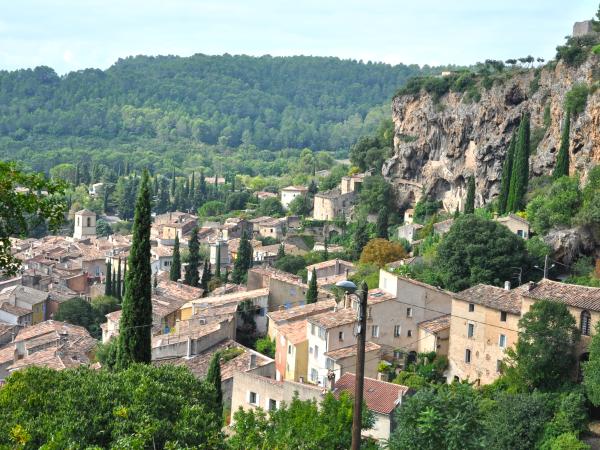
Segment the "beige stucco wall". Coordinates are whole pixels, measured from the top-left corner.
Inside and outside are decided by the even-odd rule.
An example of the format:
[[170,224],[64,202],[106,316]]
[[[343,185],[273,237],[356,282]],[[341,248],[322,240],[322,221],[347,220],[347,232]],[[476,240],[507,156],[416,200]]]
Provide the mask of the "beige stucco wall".
[[449,347],[449,336],[450,332],[449,328],[434,334],[420,327],[418,329],[418,336],[417,351],[418,353],[429,352],[435,352],[439,355],[448,355]]
[[[497,370],[497,361],[504,359],[506,349],[515,345],[518,338],[518,322],[521,316],[508,313],[506,322],[500,322],[501,312],[478,304],[474,304],[474,311],[469,313],[469,303],[461,300],[454,299],[452,303],[452,312],[450,332],[449,363],[449,368],[447,372],[447,379],[450,383],[456,375],[460,380],[478,381],[482,384],[488,384],[494,381],[500,374]],[[499,345],[499,338],[502,333],[506,336],[506,347],[502,349]],[[474,324],[474,337],[468,338],[468,323]],[[465,355],[466,349],[471,349],[471,363],[465,363]]]
[[498,219],[498,222],[505,226],[512,232],[517,235],[520,230],[522,233],[522,237],[527,240],[529,236],[529,226],[526,224],[508,217],[503,217],[505,218]]

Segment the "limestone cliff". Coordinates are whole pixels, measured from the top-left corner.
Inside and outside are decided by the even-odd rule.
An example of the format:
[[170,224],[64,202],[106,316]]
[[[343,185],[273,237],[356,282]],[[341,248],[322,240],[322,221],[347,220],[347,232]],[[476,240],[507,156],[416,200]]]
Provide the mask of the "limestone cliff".
[[[422,91],[420,95],[404,95],[395,97],[392,105],[395,134],[393,156],[384,164],[383,173],[395,187],[401,207],[405,207],[417,200],[423,191],[442,201],[446,210],[453,211],[464,202],[466,195],[466,178],[475,175],[477,188],[476,205],[483,205],[498,195],[503,161],[512,132],[517,128],[521,114],[527,111],[531,114],[531,130],[543,129],[544,112],[548,104],[551,122],[545,131],[537,149],[533,149],[530,161],[532,176],[551,173],[560,143],[564,97],[575,83],[584,82],[591,86],[598,81],[600,73],[600,56],[593,55],[579,68],[571,68],[560,62],[554,66],[546,66],[539,75],[539,89],[531,89],[531,83],[535,76],[535,70],[519,71],[502,83],[487,89],[480,87],[481,99],[476,102],[466,102],[465,94],[449,92],[436,102],[432,96]],[[600,161],[600,89],[596,89],[588,98],[585,111],[572,120],[570,137],[571,171],[585,177],[589,168]]]

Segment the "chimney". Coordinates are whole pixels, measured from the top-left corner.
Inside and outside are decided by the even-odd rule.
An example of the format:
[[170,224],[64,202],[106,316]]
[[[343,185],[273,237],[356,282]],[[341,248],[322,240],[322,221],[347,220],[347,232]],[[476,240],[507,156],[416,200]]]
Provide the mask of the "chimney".
[[507,281],[504,282],[504,288],[506,291],[510,291],[511,287],[511,282],[507,280]]
[[256,354],[254,353],[250,353],[249,367],[247,368],[250,370],[256,368]]

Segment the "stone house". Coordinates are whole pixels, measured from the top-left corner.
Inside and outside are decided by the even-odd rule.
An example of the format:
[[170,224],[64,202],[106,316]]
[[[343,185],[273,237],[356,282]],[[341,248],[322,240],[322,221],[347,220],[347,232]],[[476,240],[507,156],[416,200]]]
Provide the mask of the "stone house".
[[306,380],[308,363],[308,342],[306,333],[307,323],[305,319],[282,325],[279,328],[278,335],[275,341],[276,345],[275,359],[276,379],[281,380],[303,381]]
[[151,266],[152,274],[155,274],[161,271],[165,271],[166,272],[170,271],[173,259],[173,247],[157,246],[159,247],[151,247],[151,259],[152,257]]
[[269,237],[278,241],[280,241],[284,237],[286,230],[286,220],[276,218],[266,221],[260,222],[255,228],[260,236],[265,238]]
[[397,239],[405,239],[411,244],[418,239],[418,231],[423,228],[423,225],[416,223],[412,222],[406,223],[398,227],[397,232]]
[[413,223],[414,219],[414,209],[412,208],[408,208],[410,209],[406,209],[404,213],[404,221],[403,219],[404,224],[409,224]]
[[313,208],[313,219],[317,220],[330,221],[340,217],[344,215],[348,217],[350,214],[351,208],[354,204],[356,199],[356,193],[352,192],[342,193],[341,188],[335,188],[328,191],[315,194]]
[[[371,437],[379,441],[387,441],[395,428],[395,413],[401,406],[403,402],[408,396],[412,395],[412,391],[406,386],[365,377],[363,391],[363,398],[367,407],[374,415],[375,422],[372,428],[367,430],[362,430],[362,435]],[[343,391],[353,396],[356,389],[356,377],[354,373],[346,373],[335,383],[334,395],[339,396]]]
[[306,195],[308,192],[308,188],[304,186],[288,186],[288,187],[281,189],[281,203],[284,208],[288,209],[290,204],[296,197]]
[[418,330],[417,353],[424,353],[435,352],[439,355],[448,356],[449,349],[450,329],[450,315],[445,315],[434,319],[423,321],[418,324]]
[[517,215],[511,213],[510,215],[494,218],[497,222],[502,224],[508,228],[512,232],[518,236],[524,239],[528,239],[530,235],[530,225],[528,221]]
[[[16,308],[20,308],[31,313],[31,323],[36,324],[42,322],[48,318],[47,308],[48,304],[48,293],[43,291],[24,286],[12,286],[4,289],[0,292],[0,305],[11,305],[16,313]],[[7,322],[7,320],[3,318],[0,312],[0,320]],[[12,324],[17,322],[8,322]]]
[[338,259],[334,259],[311,265],[306,267],[308,283],[312,278],[312,272],[315,271],[318,283],[320,284],[334,284],[339,281],[347,279],[349,275],[355,272],[355,268],[354,263]]
[[488,384],[492,382],[500,375],[506,349],[514,345],[518,339],[518,322],[521,316],[521,297],[518,289],[512,290],[480,284],[453,295],[450,325],[449,366],[446,374],[448,382],[455,380],[466,380],[480,384]]
[[433,230],[434,234],[436,234],[440,236],[442,236],[448,232],[452,226],[454,222],[454,219],[448,219],[443,221],[433,224]]

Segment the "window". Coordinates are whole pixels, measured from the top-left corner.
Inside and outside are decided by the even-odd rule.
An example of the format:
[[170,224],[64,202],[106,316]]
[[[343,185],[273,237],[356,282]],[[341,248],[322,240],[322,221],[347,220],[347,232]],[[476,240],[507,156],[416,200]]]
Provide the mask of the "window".
[[503,311],[501,311],[500,314],[500,321],[505,322],[507,321],[507,312]]
[[371,332],[372,337],[377,338],[379,337],[379,326],[377,325],[373,325],[372,328],[372,334]]
[[[367,318],[370,319],[372,318],[372,308],[370,307],[369,306],[368,311]],[[358,304],[357,307],[358,309]]]
[[311,368],[311,381],[315,383],[317,382],[317,379],[318,375],[317,370],[313,368],[312,370]]
[[585,310],[581,312],[580,322],[581,330],[581,334],[585,336],[589,336],[590,335],[591,323],[591,317],[590,313],[586,310]]
[[277,410],[277,401],[273,399],[269,399],[268,407],[269,411],[273,411]]
[[471,351],[470,349],[466,349],[465,352],[465,363],[470,363],[471,361]]
[[89,216],[87,219],[87,227],[91,227],[91,219]]
[[524,231],[522,230],[517,230],[517,235],[522,238],[524,237]]
[[249,392],[248,402],[251,404],[256,405],[257,405],[257,402],[258,398],[257,393],[253,392]]
[[401,333],[401,326],[399,325],[395,325],[394,328],[394,337],[400,337]]
[[330,358],[327,358],[326,361],[326,369],[331,370],[332,370],[334,365],[334,361]]
[[474,335],[474,324],[469,323],[467,332],[468,338],[472,338]]
[[496,372],[499,373],[503,372],[502,371],[502,360],[497,360],[496,368]]
[[470,303],[469,306],[469,312],[474,312],[475,308],[475,305],[472,303]]
[[338,337],[339,337],[339,341],[343,341],[344,339],[344,332],[342,331],[340,331]]
[[309,353],[312,354],[313,354],[313,347],[310,347],[309,349]]
[[411,307],[408,307],[406,310],[406,316],[409,318],[413,316],[413,312]]
[[290,345],[288,345],[288,354],[291,354],[292,352],[292,346]]
[[317,358],[318,358],[319,350],[318,346],[316,345],[315,344],[314,351],[314,357]]
[[499,347],[504,348],[506,347],[506,336],[502,334],[500,334],[499,339]]
[[319,327],[318,330],[318,334],[319,338],[324,339],[326,339],[326,330],[323,328]]
[[412,330],[408,330],[407,333],[407,337],[412,337]]
[[315,324],[311,324],[311,334],[314,335],[315,335],[315,331],[316,327]]
[[259,309],[259,311],[258,315],[261,317],[265,317],[266,313],[266,308],[263,307]]

